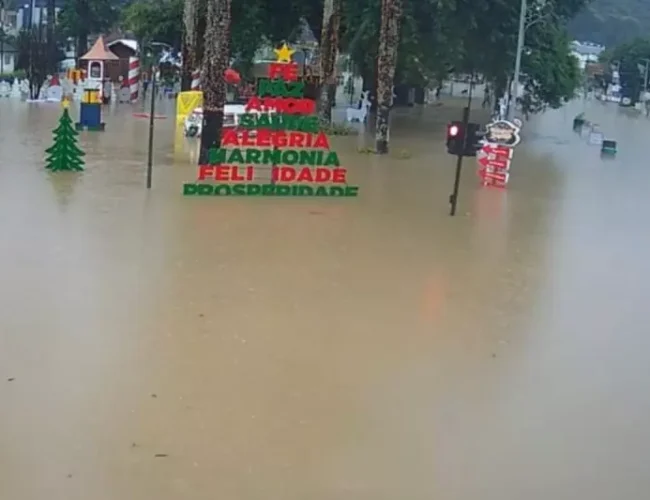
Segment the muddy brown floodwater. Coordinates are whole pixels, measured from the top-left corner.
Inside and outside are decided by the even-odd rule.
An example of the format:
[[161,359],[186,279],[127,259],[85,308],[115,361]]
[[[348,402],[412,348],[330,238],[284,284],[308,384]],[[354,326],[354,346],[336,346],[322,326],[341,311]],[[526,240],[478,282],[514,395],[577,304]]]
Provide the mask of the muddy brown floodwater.
[[639,500],[650,491],[650,362],[649,261],[650,169],[646,158],[650,121],[621,114],[616,107],[588,104],[587,116],[619,141],[619,157],[608,162],[571,131],[571,119],[583,105],[546,114],[527,125],[507,191],[479,189],[474,168],[465,169],[458,218],[447,216],[454,164],[442,147],[444,107],[414,117],[396,116],[392,140],[396,159],[358,154],[354,138],[332,140],[361,195],[358,199],[182,198],[181,183],[195,178],[183,143],[175,148],[172,120],[157,120],[154,189],[144,190],[147,123],[124,108],[107,113],[107,132],[82,135],[88,166],[83,175],[47,175],[42,159],[60,108],[0,100],[0,499],[4,500],[201,500],[228,499],[247,500]]

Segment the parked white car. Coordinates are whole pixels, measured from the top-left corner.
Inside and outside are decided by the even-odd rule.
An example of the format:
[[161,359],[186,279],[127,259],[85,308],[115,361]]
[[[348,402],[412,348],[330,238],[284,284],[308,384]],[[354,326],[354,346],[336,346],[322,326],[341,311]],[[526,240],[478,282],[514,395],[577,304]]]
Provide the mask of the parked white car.
[[[193,112],[189,114],[184,123],[184,133],[186,137],[200,137],[201,135],[203,123],[203,108],[196,108]],[[242,115],[246,113],[246,106],[239,104],[226,104],[224,107],[224,117],[223,128],[232,128],[237,126]]]

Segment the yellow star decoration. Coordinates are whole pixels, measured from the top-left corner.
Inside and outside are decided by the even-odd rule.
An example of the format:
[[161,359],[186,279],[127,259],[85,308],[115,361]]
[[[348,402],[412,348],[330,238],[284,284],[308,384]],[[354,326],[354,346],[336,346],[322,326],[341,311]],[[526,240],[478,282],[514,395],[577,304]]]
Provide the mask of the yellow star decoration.
[[280,49],[273,49],[277,57],[277,62],[284,63],[292,63],[291,57],[295,51],[289,48],[285,42]]
[[68,98],[64,98],[61,103],[62,108],[65,109],[69,108],[70,102]]

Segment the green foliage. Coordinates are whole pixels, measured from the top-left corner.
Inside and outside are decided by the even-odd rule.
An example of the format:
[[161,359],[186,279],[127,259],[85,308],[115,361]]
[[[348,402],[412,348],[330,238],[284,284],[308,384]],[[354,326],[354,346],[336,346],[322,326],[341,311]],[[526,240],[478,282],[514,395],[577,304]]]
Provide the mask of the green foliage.
[[121,13],[121,24],[128,30],[132,31],[139,40],[153,41],[166,43],[177,49],[180,48],[182,36],[183,0],[145,0],[131,3]]
[[[453,71],[481,74],[499,90],[505,89],[514,67],[520,0],[403,0],[404,5],[395,82],[422,85],[443,80]],[[589,0],[547,0],[542,11],[535,11],[533,0],[529,0],[533,18],[538,17],[526,33],[527,56],[523,60],[524,83],[529,94],[529,111],[557,106],[570,97],[579,83],[579,75],[569,55],[565,25]],[[300,18],[306,19],[316,37],[320,37],[323,0],[238,0],[232,2],[231,51],[238,68],[245,74],[249,71],[256,50],[263,44],[295,40],[300,32]],[[343,0],[341,50],[349,55],[356,69],[370,81],[375,80],[381,0]],[[183,0],[140,0],[129,5],[122,14],[122,24],[140,39],[162,41],[176,47],[180,45],[183,23]],[[115,18],[114,4],[109,0],[69,0],[61,16],[61,22],[69,35],[82,39],[87,33],[106,31]]]
[[[505,90],[514,68],[520,9],[520,0],[405,0],[395,82],[419,85],[444,80],[452,72],[481,74],[501,91]],[[526,46],[530,55],[523,60],[524,82],[529,95],[528,111],[539,110],[546,106],[555,107],[573,95],[574,90],[580,83],[579,73],[570,54],[566,35],[563,28],[566,21],[584,7],[586,0],[548,0],[542,10],[531,8],[529,20],[530,26],[526,34]],[[373,77],[377,53],[380,12],[380,0],[347,0],[344,5],[344,32],[342,44],[364,76]]]
[[[245,74],[249,70],[256,51],[267,40],[274,44],[295,39],[299,33],[300,19],[305,18],[319,23],[322,15],[322,0],[238,0],[231,3],[231,55],[236,59],[238,68]],[[183,26],[183,0],[142,0],[131,4],[121,13],[121,25],[135,34],[138,39],[164,42],[180,49]],[[97,3],[106,0],[89,0]],[[315,33],[321,29],[319,25]]]
[[81,34],[97,34],[102,33],[109,29],[118,20],[119,12],[114,2],[110,0],[67,0],[63,8],[59,13],[57,23],[66,36],[75,37]]
[[[436,71],[448,73],[447,58],[443,61],[440,56],[442,46],[439,42],[445,38],[437,22],[438,2],[431,0],[404,0],[404,13],[401,21],[400,38],[395,83],[424,84]],[[346,0],[343,5],[343,31],[341,39],[341,50],[347,53],[362,75],[372,77],[375,71],[379,43],[378,34],[380,29],[381,7],[381,0]],[[446,53],[451,60],[455,53],[452,49]],[[445,50],[450,47],[445,45]]]
[[645,67],[646,62],[650,62],[650,38],[637,38],[630,41],[611,48],[604,52],[601,56],[601,60],[609,66],[616,64],[618,67],[620,78],[620,83],[623,88],[630,88],[632,94],[637,95],[643,84],[645,69],[642,71],[640,67]]
[[650,2],[646,0],[593,0],[569,25],[569,32],[575,39],[603,44],[608,47],[621,44],[638,37],[650,36]]
[[106,32],[115,24],[119,17],[119,12],[118,8],[112,0],[66,0],[64,7],[59,13],[57,21],[58,26],[64,36],[76,39],[76,49],[77,57],[81,57],[87,49],[89,34],[102,34]]
[[3,29],[1,25],[0,26],[0,41],[5,44],[11,44],[15,42],[15,37],[12,36]]
[[321,131],[327,135],[334,136],[341,136],[358,135],[359,131],[357,128],[351,127],[346,124],[329,123],[321,125]]
[[569,37],[565,31],[552,26],[544,26],[534,31],[535,49],[524,55],[522,62],[522,71],[524,75],[522,79],[525,89],[521,104],[525,115],[543,110],[547,107],[558,108],[573,98],[577,89],[582,83],[582,76],[577,64],[577,60],[569,53]]
[[[525,114],[540,111],[547,107],[557,107],[571,98],[582,82],[576,61],[570,54],[569,39],[565,28],[566,22],[584,7],[586,0],[548,0],[545,4],[536,6],[533,1],[528,2],[529,9],[526,21],[525,48],[522,59],[522,82],[525,88],[525,95],[520,99]],[[520,0],[498,0],[480,3],[468,0],[457,0],[446,13],[453,31],[450,36],[462,47],[458,69],[465,73],[473,72],[482,74],[500,93],[504,92],[512,75],[515,62],[520,11]]]
[[257,0],[247,0],[245,1],[233,2],[231,9],[232,22],[231,29],[231,38],[230,49],[237,62],[236,67],[243,75],[248,75],[252,68],[252,61],[257,50],[263,42],[266,29],[264,6],[264,2]]
[[16,42],[17,55],[16,56],[15,69],[24,71],[26,76],[30,83],[30,97],[33,99],[37,97],[44,82],[47,76],[47,69],[51,55],[50,49],[43,26],[35,26],[30,29],[26,28],[22,29],[19,33]]
[[4,73],[0,74],[0,81],[6,81],[10,83],[12,83],[15,79],[22,80],[26,77],[26,72],[23,70],[19,70],[9,73]]
[[284,41],[293,42],[300,34],[300,18],[306,19],[317,38],[320,34],[323,4],[323,0],[239,0],[232,3],[231,12],[232,19],[231,28],[231,52],[238,62],[237,66],[245,75],[250,69],[250,65],[257,50],[266,42],[277,45]]
[[627,59],[632,60],[639,61],[650,58],[650,38],[637,38],[628,42],[609,48],[601,54],[601,61],[611,63]]
[[82,171],[84,168],[83,156],[86,154],[77,146],[77,136],[80,134],[75,130],[67,108],[66,107],[60,119],[58,127],[53,131],[54,137],[54,144],[46,150],[47,155],[45,168],[53,172],[58,171]]

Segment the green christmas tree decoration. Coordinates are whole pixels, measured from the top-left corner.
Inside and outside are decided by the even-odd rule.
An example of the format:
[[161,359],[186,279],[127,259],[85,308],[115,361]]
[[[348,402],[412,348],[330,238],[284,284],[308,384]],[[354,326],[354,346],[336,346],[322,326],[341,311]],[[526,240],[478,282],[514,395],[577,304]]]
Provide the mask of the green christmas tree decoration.
[[45,168],[53,172],[60,171],[83,171],[85,165],[82,157],[86,155],[77,145],[77,137],[79,134],[75,129],[66,105],[57,128],[53,131],[54,139],[54,144],[45,151],[47,155]]

